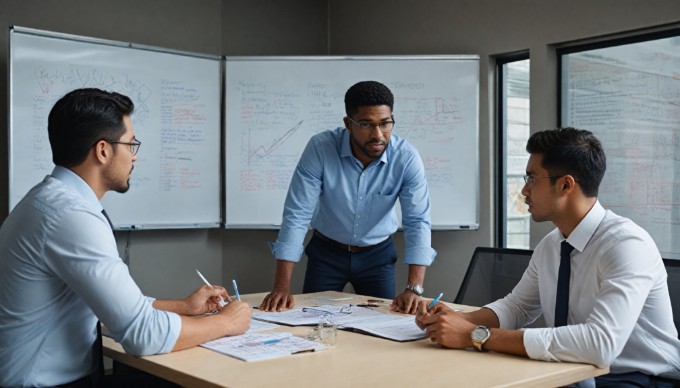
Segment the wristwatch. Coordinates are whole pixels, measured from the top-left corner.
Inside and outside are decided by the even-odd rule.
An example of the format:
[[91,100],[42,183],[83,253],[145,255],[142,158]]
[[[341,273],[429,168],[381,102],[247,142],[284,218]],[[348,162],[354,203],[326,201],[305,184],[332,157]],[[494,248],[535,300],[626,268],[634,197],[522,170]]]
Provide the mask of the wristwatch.
[[406,290],[410,290],[411,291],[417,295],[420,296],[423,294],[424,290],[422,286],[418,284],[409,284],[406,286]]
[[477,350],[482,352],[487,351],[483,347],[486,341],[490,338],[491,332],[489,328],[485,326],[478,326],[471,332],[471,337],[473,345]]

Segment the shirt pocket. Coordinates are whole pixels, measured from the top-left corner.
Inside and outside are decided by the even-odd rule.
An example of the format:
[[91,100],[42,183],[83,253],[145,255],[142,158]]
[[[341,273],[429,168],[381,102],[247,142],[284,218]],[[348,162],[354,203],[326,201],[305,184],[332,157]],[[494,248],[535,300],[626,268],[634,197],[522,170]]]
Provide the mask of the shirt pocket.
[[398,195],[397,193],[389,194],[377,193],[373,194],[370,209],[371,219],[377,221],[382,219],[386,217],[391,211],[393,209],[397,199]]

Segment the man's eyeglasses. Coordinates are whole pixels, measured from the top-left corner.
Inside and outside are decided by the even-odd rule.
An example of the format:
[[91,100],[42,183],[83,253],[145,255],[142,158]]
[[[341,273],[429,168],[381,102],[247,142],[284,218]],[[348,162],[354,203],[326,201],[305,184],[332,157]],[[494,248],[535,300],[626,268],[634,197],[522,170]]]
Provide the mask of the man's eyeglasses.
[[536,179],[553,178],[559,178],[564,176],[566,175],[548,176],[540,176],[524,175],[523,178],[526,185],[533,186],[534,183]]
[[392,130],[395,123],[394,118],[390,121],[383,121],[379,123],[375,124],[368,121],[360,121],[358,122],[348,117],[349,122],[350,121],[358,126],[363,130],[370,131],[374,128],[378,129],[383,133],[390,133]]
[[104,140],[111,144],[121,144],[130,146],[130,150],[132,154],[132,155],[136,155],[141,145],[141,141],[140,141],[135,138],[132,142],[111,141]]
[[314,307],[303,307],[301,312],[309,313],[315,315],[324,315],[331,314],[329,315],[346,314],[352,314],[352,304],[344,305],[337,311],[330,311],[322,309],[312,308]]

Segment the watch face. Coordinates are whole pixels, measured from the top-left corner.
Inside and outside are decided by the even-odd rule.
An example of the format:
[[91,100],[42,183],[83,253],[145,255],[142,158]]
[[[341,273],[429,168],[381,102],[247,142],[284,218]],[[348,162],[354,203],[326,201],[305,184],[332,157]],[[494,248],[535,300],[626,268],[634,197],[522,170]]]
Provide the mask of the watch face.
[[471,335],[473,341],[479,342],[483,342],[487,339],[490,334],[490,332],[487,328],[483,327],[478,327],[473,330],[473,331]]
[[422,294],[424,290],[422,286],[415,284],[413,285],[409,285],[408,284],[407,289],[410,290],[418,295],[420,295]]

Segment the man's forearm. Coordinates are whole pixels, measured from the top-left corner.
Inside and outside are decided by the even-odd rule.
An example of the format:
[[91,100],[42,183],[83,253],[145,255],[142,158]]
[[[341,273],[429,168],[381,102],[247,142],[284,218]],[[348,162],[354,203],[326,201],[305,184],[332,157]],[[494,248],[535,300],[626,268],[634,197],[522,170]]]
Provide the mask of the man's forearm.
[[187,310],[185,302],[181,300],[163,300],[155,299],[152,305],[155,309],[160,310],[176,313],[182,315],[187,315]]
[[276,270],[274,284],[274,289],[284,289],[289,290],[293,270],[295,262],[277,259]]
[[407,284],[417,284],[422,286],[424,284],[424,280],[427,267],[428,266],[422,265],[409,264],[408,279]]
[[499,319],[493,310],[484,307],[475,311],[463,314],[466,320],[477,325],[481,325],[486,326],[492,328],[498,328],[500,325]]

